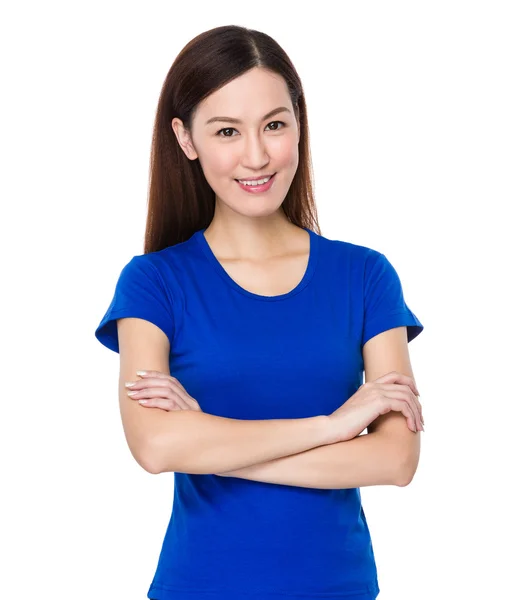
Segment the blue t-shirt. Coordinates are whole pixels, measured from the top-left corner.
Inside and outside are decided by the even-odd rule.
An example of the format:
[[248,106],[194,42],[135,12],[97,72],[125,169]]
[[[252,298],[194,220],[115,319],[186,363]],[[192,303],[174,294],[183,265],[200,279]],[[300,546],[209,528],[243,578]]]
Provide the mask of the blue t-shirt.
[[[293,290],[276,296],[263,296],[244,289],[229,276],[213,253],[201,229],[186,241],[156,252],[134,256],[121,271],[112,301],[94,334],[101,343],[118,353],[116,318],[139,317],[158,325],[170,339],[170,371],[199,403],[205,413],[236,419],[292,419],[331,414],[363,384],[362,346],[370,338],[393,327],[406,326],[409,342],[423,330],[422,324],[405,303],[398,273],[383,254],[367,247],[324,237],[306,228],[310,235],[310,258],[303,278]],[[298,599],[374,600],[379,592],[374,552],[358,489],[319,489],[268,483],[211,474],[174,473],[173,508],[147,598],[162,600],[284,600],[285,596]]]

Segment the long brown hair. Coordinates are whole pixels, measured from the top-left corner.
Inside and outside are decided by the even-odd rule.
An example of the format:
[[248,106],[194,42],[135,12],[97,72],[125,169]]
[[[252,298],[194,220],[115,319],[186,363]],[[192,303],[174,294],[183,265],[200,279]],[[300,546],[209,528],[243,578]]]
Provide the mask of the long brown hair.
[[214,28],[202,33],[190,41],[176,57],[166,77],[160,93],[153,131],[150,160],[148,209],[143,253],[149,253],[188,240],[195,231],[208,227],[214,215],[215,205],[215,193],[206,180],[198,159],[190,161],[180,146],[171,125],[172,118],[178,117],[189,131],[197,104],[230,81],[255,67],[261,67],[281,75],[286,82],[300,127],[299,164],[282,206],[287,218],[294,224],[320,233],[312,183],[313,178],[306,105],[300,78],[287,55],[277,42],[267,34],[240,26],[231,25]]

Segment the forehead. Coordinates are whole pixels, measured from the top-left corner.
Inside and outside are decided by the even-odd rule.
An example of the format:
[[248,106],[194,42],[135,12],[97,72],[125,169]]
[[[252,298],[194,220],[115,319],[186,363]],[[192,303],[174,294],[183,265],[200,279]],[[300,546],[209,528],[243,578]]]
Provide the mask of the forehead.
[[225,116],[243,120],[260,121],[266,113],[279,106],[284,106],[292,110],[291,102],[286,83],[281,76],[264,69],[255,69],[251,70],[236,78],[214,92],[199,104],[197,112],[197,118],[202,125],[211,118],[219,116]]

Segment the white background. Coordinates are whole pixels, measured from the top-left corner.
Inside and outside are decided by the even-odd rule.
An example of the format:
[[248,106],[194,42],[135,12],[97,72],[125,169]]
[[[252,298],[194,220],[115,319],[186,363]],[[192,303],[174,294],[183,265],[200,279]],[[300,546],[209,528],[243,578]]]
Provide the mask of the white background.
[[218,25],[237,24],[267,32],[288,52],[303,81],[307,101],[321,234],[371,247],[383,252],[398,269],[407,303],[426,328],[409,346],[426,419],[419,470],[409,487],[363,487],[362,496],[374,544],[382,600],[486,599],[515,597],[512,586],[513,494],[513,336],[514,220],[508,216],[515,199],[515,47],[513,3],[492,1],[318,2],[310,6],[291,2],[23,2],[4,9],[1,20],[2,90],[1,99],[2,423],[1,598],[144,600],[153,574],[172,506],[173,474],[149,475],[131,457],[123,434],[117,399],[118,356],[98,343],[93,334],[110,301],[120,269],[133,255],[142,253],[151,131],[160,87],[176,55],[191,38]]

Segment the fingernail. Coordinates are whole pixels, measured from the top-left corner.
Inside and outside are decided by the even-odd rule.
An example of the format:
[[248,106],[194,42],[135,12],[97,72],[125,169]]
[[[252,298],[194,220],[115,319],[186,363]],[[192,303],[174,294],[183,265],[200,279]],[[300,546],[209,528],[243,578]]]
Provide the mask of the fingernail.
[[148,402],[148,400],[143,400],[144,399],[137,401],[141,404],[147,404]]
[[143,376],[147,374],[147,371],[141,370],[140,371],[136,371],[136,374],[139,376]]
[[135,385],[135,382],[126,382],[125,385],[127,387],[131,387]]
[[128,390],[127,395],[132,396],[137,394],[139,392],[137,391],[129,391]]

